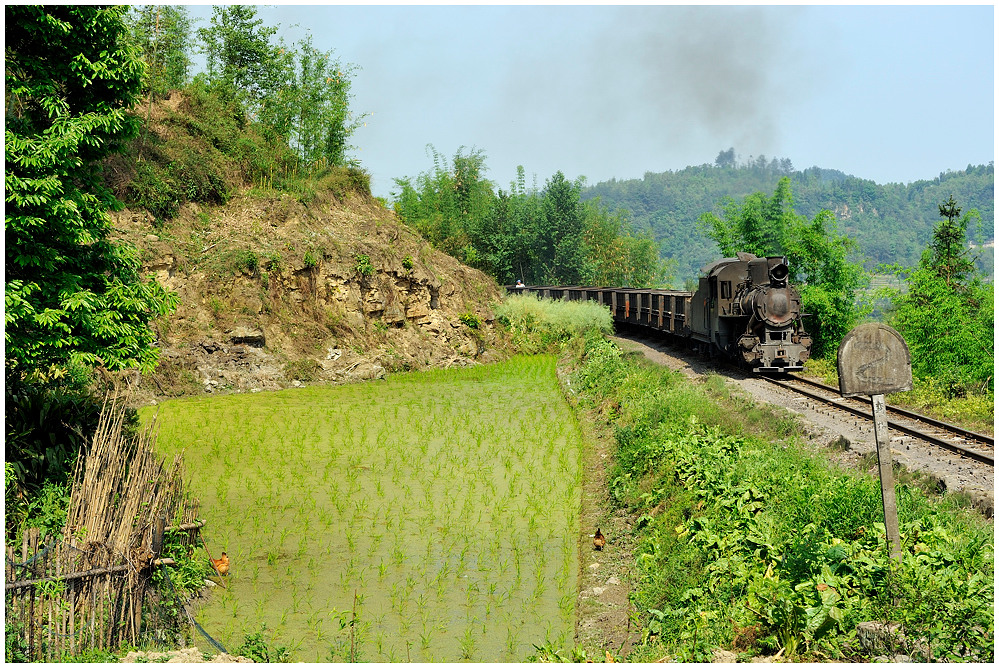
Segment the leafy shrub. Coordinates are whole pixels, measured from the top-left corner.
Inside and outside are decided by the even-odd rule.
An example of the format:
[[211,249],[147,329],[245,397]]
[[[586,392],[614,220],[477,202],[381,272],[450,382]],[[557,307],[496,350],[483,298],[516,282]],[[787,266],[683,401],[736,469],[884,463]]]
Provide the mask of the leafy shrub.
[[478,330],[482,325],[480,318],[471,312],[466,312],[459,315],[459,321],[461,322],[471,329]]
[[319,266],[320,262],[319,256],[310,250],[306,252],[303,258],[303,264],[306,269],[313,269]]
[[365,254],[355,254],[355,263],[354,270],[363,277],[371,276],[374,272],[374,268],[369,256]]
[[143,208],[153,215],[157,222],[162,222],[173,217],[178,213],[180,204],[171,186],[165,182],[161,173],[154,165],[148,162],[143,162],[136,165],[136,173],[122,197],[125,203],[131,206]]
[[24,512],[23,528],[39,528],[42,536],[53,536],[59,534],[65,525],[70,497],[70,486],[66,483],[45,482],[39,491],[26,505]]
[[24,627],[22,623],[7,619],[5,623],[5,663],[26,663],[31,661],[30,648],[25,638]]
[[408,271],[414,267],[414,262],[412,256],[408,255],[403,258],[402,263],[403,268]]
[[576,395],[595,402],[614,423],[618,449],[610,478],[611,497],[637,515],[637,585],[633,595],[641,614],[645,639],[684,661],[710,661],[712,647],[734,647],[753,654],[783,652],[786,658],[863,658],[853,631],[858,622],[874,619],[901,622],[907,639],[895,643],[889,652],[915,655],[928,647],[933,660],[992,661],[994,563],[991,528],[984,519],[948,510],[947,503],[928,500],[917,491],[899,484],[897,492],[904,553],[896,565],[887,554],[878,481],[865,475],[845,474],[781,436],[752,437],[737,424],[721,421],[711,389],[693,386],[675,372],[631,361],[603,337],[589,336],[568,383]]
[[370,195],[370,175],[362,169],[355,167],[330,167],[325,173],[321,172],[314,175],[317,187],[328,191],[341,201],[351,194]]
[[180,205],[190,201],[217,205],[226,203],[231,196],[232,189],[225,175],[227,169],[220,158],[204,147],[193,146],[189,143],[177,142],[168,149],[164,146],[151,146],[141,151],[147,159],[134,163],[135,175],[125,188],[122,197],[127,204],[147,209],[160,223],[177,215]]
[[291,662],[291,657],[288,647],[274,645],[267,641],[264,635],[267,630],[266,625],[262,625],[260,631],[246,636],[243,644],[235,650],[235,655],[244,656],[251,659],[256,663]]
[[275,252],[271,252],[264,255],[264,266],[267,271],[275,271],[279,272],[281,269],[282,259],[279,253]]
[[86,444],[96,427],[101,407],[100,401],[81,388],[67,387],[41,387],[18,383],[7,386],[5,419],[6,433],[6,462],[10,464],[19,487],[23,492],[40,490],[45,481],[58,482],[66,480],[82,446]]

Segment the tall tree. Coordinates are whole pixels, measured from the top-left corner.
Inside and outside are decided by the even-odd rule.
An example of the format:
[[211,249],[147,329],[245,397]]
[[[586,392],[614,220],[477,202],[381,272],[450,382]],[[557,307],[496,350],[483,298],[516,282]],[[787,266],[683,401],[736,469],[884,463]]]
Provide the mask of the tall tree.
[[465,259],[466,249],[472,242],[472,235],[481,233],[483,219],[489,210],[493,196],[492,185],[485,177],[485,157],[482,151],[474,148],[465,153],[465,147],[459,147],[451,161],[432,146],[427,146],[434,160],[434,170],[420,174],[416,179],[395,179],[402,191],[395,202],[395,209],[402,219],[415,227],[438,248],[460,259]]
[[897,270],[906,280],[907,291],[890,290],[888,296],[893,300],[888,322],[903,336],[910,348],[914,375],[942,384],[945,391],[953,396],[973,390],[992,390],[994,386],[994,348],[991,334],[994,330],[993,285],[982,281],[967,247],[965,232],[970,223],[978,218],[978,212],[972,209],[963,216],[952,195],[938,210],[943,219],[936,227],[931,241],[916,268],[909,271]]
[[583,206],[579,198],[583,180],[569,181],[561,171],[557,171],[547,182],[541,196],[544,215],[537,237],[540,263],[544,282],[552,284],[580,284],[584,272],[583,221]]
[[123,17],[127,7],[5,6],[7,111],[5,132],[6,186],[5,237],[5,365],[8,388],[33,372],[58,372],[72,360],[114,369],[132,367],[151,368],[158,357],[149,320],[172,309],[176,299],[153,280],[142,280],[136,249],[114,241],[108,210],[120,206],[104,184],[96,163],[124,146],[136,133],[139,121],[127,112],[141,95],[144,67],[128,42]]
[[283,49],[271,43],[271,38],[279,28],[264,25],[263,20],[257,17],[257,8],[251,5],[225,5],[214,7],[209,26],[198,30],[198,34],[204,45],[208,80],[221,94],[235,97],[255,107],[280,77],[276,72],[284,62],[280,59]]
[[183,87],[187,82],[191,64],[191,23],[186,6],[141,5],[132,7],[126,18],[131,38],[140,51],[141,56],[147,67],[146,92],[151,91],[155,96],[164,97],[171,91]]
[[924,266],[930,267],[950,286],[962,284],[974,270],[975,266],[966,243],[966,235],[969,222],[981,218],[976,210],[969,211],[964,217],[960,216],[961,210],[951,194],[946,202],[938,206],[940,216],[946,220],[940,222],[934,230],[932,241],[928,251],[931,255],[923,260]]
[[584,203],[587,215],[583,237],[587,258],[583,281],[589,285],[639,287],[666,287],[672,282],[674,262],[661,259],[658,245],[649,230],[635,235],[624,212],[611,213],[596,200]]
[[357,66],[342,63],[331,51],[322,52],[313,46],[311,35],[297,44],[297,79],[296,84],[297,114],[293,144],[298,150],[303,160],[308,163],[321,161],[340,166],[350,162],[347,156],[349,138],[362,124],[363,115],[356,118],[350,111],[350,99],[351,77]]
[[858,264],[850,261],[848,255],[855,246],[854,241],[837,233],[835,215],[828,211],[822,210],[810,221],[794,211],[790,179],[782,176],[772,196],[757,192],[745,198],[741,205],[730,199],[726,205],[724,218],[711,213],[703,214],[700,220],[707,233],[717,244],[723,255],[733,258],[739,250],[761,256],[784,255],[789,261],[792,282],[797,283],[801,292],[804,311],[813,318],[805,323],[815,338],[814,350],[817,357],[836,351],[843,336],[853,327],[861,314],[855,300],[855,291],[864,284],[866,276]]

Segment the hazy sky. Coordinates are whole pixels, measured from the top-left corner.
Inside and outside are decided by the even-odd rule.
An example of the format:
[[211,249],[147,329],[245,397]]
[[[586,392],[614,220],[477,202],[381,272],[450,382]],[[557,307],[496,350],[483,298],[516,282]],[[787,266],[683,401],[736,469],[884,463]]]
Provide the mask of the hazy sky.
[[[354,136],[355,155],[373,176],[373,193],[386,197],[395,189],[393,179],[431,170],[428,143],[450,158],[460,146],[480,148],[487,156],[488,177],[505,189],[521,165],[542,184],[558,169],[571,178],[585,176],[589,184],[713,162],[719,151],[734,147],[737,155],[789,158],[797,169],[818,165],[882,183],[914,181],[994,160],[994,7],[988,6],[516,6],[341,6],[324,4],[261,6],[259,15],[270,25],[281,24],[280,36],[292,43],[311,30],[316,46],[358,66],[353,85],[353,110],[371,114]],[[190,6],[191,15],[207,24],[211,7]]]

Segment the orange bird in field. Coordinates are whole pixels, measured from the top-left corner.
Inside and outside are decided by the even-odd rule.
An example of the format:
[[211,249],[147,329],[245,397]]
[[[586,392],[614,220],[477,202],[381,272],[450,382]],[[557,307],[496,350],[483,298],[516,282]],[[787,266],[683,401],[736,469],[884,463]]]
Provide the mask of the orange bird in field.
[[224,576],[228,574],[230,567],[230,562],[226,553],[222,552],[221,557],[217,559],[212,558],[206,542],[203,535],[201,536],[206,552],[208,553],[209,561],[214,569],[219,575]]
[[219,559],[210,558],[211,563],[220,576],[224,576],[228,574],[230,565],[229,559],[226,553],[223,551]]

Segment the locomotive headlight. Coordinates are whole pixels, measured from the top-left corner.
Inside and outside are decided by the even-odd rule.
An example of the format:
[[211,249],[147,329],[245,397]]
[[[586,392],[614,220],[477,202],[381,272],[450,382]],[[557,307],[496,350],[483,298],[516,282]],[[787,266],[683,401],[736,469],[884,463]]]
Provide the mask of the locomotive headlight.
[[773,266],[768,273],[771,281],[771,285],[777,287],[785,286],[789,271],[787,264],[782,263]]

